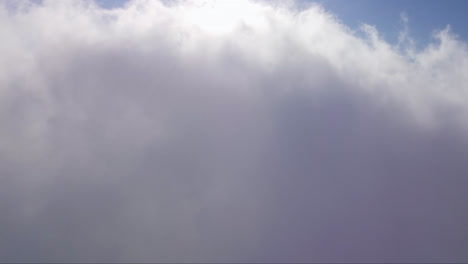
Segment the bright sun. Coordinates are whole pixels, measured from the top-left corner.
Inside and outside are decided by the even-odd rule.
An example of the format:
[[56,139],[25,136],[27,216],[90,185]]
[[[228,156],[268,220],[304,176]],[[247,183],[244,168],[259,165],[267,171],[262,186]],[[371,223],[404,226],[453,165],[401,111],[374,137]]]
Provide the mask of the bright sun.
[[241,22],[250,25],[258,25],[261,21],[261,17],[259,14],[261,7],[257,4],[251,2],[247,0],[192,0],[190,8],[186,10],[186,14],[185,16],[189,23],[196,25],[202,30],[212,34],[220,34],[230,32],[236,28]]

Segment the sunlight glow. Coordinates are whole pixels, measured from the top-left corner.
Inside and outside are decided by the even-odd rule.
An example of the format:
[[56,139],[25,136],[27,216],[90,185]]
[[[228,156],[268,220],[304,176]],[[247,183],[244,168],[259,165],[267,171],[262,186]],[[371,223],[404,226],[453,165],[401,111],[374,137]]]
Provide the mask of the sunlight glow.
[[212,34],[221,34],[231,32],[236,29],[239,25],[250,26],[258,26],[264,23],[264,18],[260,14],[263,8],[260,4],[255,4],[246,0],[191,0],[191,8],[184,10],[186,14],[185,16],[189,23],[194,25],[203,31]]

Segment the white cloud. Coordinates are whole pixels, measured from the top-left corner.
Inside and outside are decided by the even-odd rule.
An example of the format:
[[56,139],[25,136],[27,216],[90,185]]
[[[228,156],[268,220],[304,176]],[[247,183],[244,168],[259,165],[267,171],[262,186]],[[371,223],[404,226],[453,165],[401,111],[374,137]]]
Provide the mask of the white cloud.
[[0,210],[5,217],[0,220],[1,259],[8,261],[402,261],[466,261],[466,185],[468,144],[466,134],[468,70],[467,46],[448,29],[435,33],[434,41],[421,50],[413,49],[408,29],[404,27],[399,45],[392,45],[384,41],[375,27],[363,25],[364,38],[359,36],[316,4],[300,11],[293,2],[233,1],[180,1],[168,3],[146,0],[131,1],[121,8],[104,9],[89,1],[45,0],[41,5],[26,1],[0,3],[0,171]]

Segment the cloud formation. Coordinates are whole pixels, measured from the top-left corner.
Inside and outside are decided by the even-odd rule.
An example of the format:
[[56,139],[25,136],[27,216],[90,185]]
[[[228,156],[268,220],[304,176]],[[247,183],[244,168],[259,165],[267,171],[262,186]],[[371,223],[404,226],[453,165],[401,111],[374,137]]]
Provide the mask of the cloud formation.
[[363,36],[344,25],[316,4],[300,10],[293,2],[235,1],[131,1],[121,8],[104,9],[89,1],[45,0],[40,3],[26,1],[0,2],[0,213],[0,260],[8,262],[104,261],[109,262],[245,262],[366,262],[443,262],[468,260],[468,212],[466,187],[468,183],[468,125],[468,49],[448,28],[434,34],[434,41],[420,51],[413,48],[406,28],[396,46],[383,41],[375,27],[362,25]]

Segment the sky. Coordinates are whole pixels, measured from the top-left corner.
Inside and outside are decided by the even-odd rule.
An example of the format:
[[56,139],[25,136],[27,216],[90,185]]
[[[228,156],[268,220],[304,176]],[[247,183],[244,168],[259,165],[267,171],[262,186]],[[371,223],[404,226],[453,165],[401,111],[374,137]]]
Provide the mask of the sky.
[[[416,40],[418,47],[422,47],[430,41],[434,32],[443,29],[449,24],[453,30],[461,39],[468,40],[468,33],[466,26],[467,21],[465,12],[468,8],[468,2],[464,0],[450,0],[442,4],[440,0],[426,0],[423,2],[416,0],[402,0],[386,1],[364,0],[296,0],[296,4],[301,8],[305,8],[311,4],[316,3],[320,4],[329,12],[334,14],[341,21],[349,27],[356,30],[363,23],[375,25],[386,40],[392,43],[397,43],[399,32],[404,28],[404,24],[400,18],[403,13],[408,19],[408,27],[410,28],[412,37]],[[105,8],[112,8],[123,7],[129,0],[97,0],[96,2],[101,6]]]
[[350,262],[439,262],[468,262],[468,177],[468,47],[461,14],[467,4],[461,1],[384,1],[380,2],[327,0],[317,3],[253,0],[192,0],[180,1],[134,0],[127,2],[57,0],[0,2],[0,262],[246,262],[319,262],[323,263]]
[[358,0],[354,1],[338,0],[324,0],[316,2],[320,3],[328,10],[336,14],[344,23],[352,28],[358,28],[361,23],[365,23],[375,25],[388,42],[397,42],[399,32],[403,28],[403,24],[401,20],[401,14],[405,14],[408,19],[408,26],[412,36],[418,42],[418,46],[422,47],[431,40],[434,31],[444,29],[448,24],[456,34],[464,40],[468,40],[468,32],[465,27],[467,20],[464,14],[468,7],[468,2],[461,0],[451,0],[443,3],[439,0],[427,0],[423,2],[415,0],[376,1],[370,0]]

